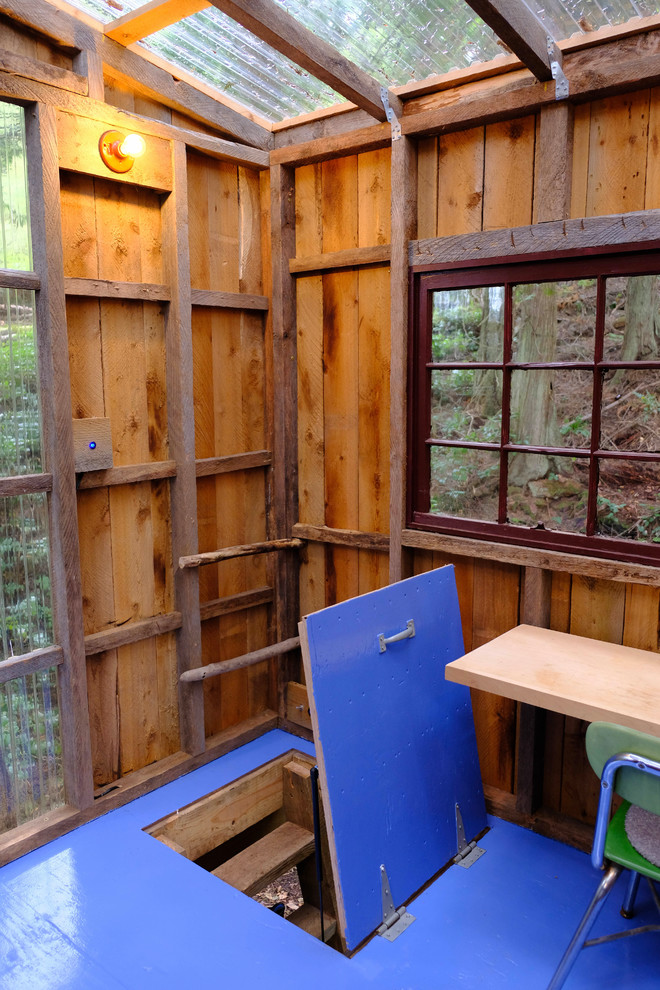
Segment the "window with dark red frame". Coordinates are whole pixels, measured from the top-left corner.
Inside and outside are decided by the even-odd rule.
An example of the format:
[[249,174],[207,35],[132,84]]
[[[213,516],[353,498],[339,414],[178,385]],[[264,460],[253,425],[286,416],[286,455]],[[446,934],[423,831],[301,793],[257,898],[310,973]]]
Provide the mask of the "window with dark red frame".
[[413,528],[641,563],[660,564],[660,256],[649,252],[507,263],[415,275],[409,398],[409,474],[408,521]]

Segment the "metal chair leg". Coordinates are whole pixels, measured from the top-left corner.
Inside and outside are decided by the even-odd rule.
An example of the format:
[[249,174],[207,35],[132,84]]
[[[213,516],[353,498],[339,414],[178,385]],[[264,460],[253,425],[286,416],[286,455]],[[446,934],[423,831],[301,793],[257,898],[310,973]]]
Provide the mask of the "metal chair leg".
[[634,907],[641,877],[639,873],[631,871],[629,876],[628,885],[620,913],[624,918],[629,919],[634,916]]
[[603,905],[606,897],[614,885],[623,868],[613,863],[608,869],[600,882],[591,902],[579,924],[572,939],[561,960],[547,990],[559,990],[563,985],[582,948],[587,936]]

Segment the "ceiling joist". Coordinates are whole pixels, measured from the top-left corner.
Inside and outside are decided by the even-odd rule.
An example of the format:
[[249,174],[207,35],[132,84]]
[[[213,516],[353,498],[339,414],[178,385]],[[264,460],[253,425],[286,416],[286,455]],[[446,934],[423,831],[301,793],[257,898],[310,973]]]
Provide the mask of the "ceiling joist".
[[152,0],[127,14],[113,20],[105,25],[104,32],[106,36],[123,45],[128,46],[195,13],[199,12],[211,6],[209,0]]
[[[380,121],[387,120],[380,94],[381,88],[377,81],[339,53],[335,48],[323,41],[297,21],[273,0],[213,0],[213,5],[249,30],[260,39]],[[401,110],[400,101],[390,93],[389,98],[393,110],[399,117]]]
[[[552,80],[551,59],[548,50],[548,39],[554,41],[543,23],[522,0],[467,0],[468,4],[496,34],[500,40],[506,44],[530,70],[538,80],[543,82]],[[561,56],[555,43],[553,57],[561,65]]]

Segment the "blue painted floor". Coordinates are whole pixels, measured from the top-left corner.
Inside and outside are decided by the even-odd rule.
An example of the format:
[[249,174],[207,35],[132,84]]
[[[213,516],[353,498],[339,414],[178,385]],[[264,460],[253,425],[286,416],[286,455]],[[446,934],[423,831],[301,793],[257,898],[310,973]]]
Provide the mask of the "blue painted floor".
[[[496,819],[480,844],[488,851],[470,870],[452,867],[409,906],[417,921],[394,943],[375,937],[352,959],[348,960],[141,832],[143,826],[294,747],[311,751],[305,743],[277,730],[199,770],[85,826],[0,870],[0,989],[5,990],[142,990],[197,987],[339,990],[378,988],[385,990],[442,990],[446,988],[544,988],[595,886],[596,876],[586,855]],[[583,951],[566,988],[604,990],[611,987],[656,990],[660,985],[660,934],[655,933]],[[621,927],[619,893],[615,890],[598,923],[596,934]],[[652,921],[650,898],[642,888],[636,925]]]

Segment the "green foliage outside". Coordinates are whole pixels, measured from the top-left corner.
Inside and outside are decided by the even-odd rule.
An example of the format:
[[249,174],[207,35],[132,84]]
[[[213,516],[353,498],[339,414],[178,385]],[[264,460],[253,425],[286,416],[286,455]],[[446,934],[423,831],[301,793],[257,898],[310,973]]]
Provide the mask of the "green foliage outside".
[[[64,803],[56,668],[19,677],[0,685],[0,831],[12,828]],[[0,497],[0,659],[9,659],[53,644],[53,626],[50,581],[48,504],[46,493]],[[0,281],[0,477],[14,477],[43,471],[34,292],[4,288]],[[23,111],[19,107],[0,103],[0,268],[26,271],[32,268]]]

